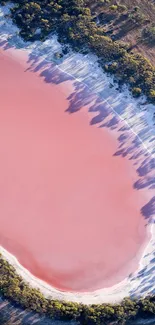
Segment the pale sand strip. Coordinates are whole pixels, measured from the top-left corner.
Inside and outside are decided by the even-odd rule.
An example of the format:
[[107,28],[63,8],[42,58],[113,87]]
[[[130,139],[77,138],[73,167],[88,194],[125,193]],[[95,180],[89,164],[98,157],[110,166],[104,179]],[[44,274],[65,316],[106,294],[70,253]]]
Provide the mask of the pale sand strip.
[[[81,295],[77,294],[63,293],[56,290],[50,287],[45,284],[42,284],[42,289],[45,294],[51,294],[53,298],[54,296],[63,299],[78,301],[81,301],[85,303],[90,303],[95,302],[97,303],[105,301],[116,301],[121,299],[126,296],[128,296],[130,291],[133,292],[135,289],[138,295],[143,287],[141,283],[143,279],[146,279],[147,289],[145,293],[153,292],[153,284],[151,280],[153,278],[153,274],[151,274],[151,270],[154,264],[151,264],[151,260],[153,260],[155,244],[154,246],[154,234],[155,236],[154,227],[153,223],[151,227],[152,238],[144,253],[140,263],[140,267],[138,271],[128,281],[127,279],[112,288],[105,290],[105,289],[97,291],[92,294],[83,294]],[[43,283],[31,275],[30,275],[28,271],[24,270],[19,264],[16,259],[8,253],[2,248],[3,255],[7,258],[9,258],[10,262],[14,264],[24,277],[34,285],[38,287],[39,283]],[[146,271],[142,272],[144,268]],[[148,284],[150,284],[150,289],[148,285]],[[137,279],[137,275],[139,276]],[[30,279],[31,276],[31,281]],[[132,278],[132,283],[131,281]],[[46,285],[46,290],[45,288]]]

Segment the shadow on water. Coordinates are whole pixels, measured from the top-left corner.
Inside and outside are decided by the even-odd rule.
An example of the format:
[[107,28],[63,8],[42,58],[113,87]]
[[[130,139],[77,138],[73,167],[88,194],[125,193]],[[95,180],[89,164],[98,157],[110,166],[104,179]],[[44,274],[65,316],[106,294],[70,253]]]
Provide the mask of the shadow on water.
[[[155,159],[145,150],[139,137],[130,131],[130,127],[126,124],[120,118],[112,109],[108,102],[108,94],[106,94],[104,99],[92,92],[85,83],[77,81],[70,75],[61,71],[61,63],[57,62],[58,66],[53,62],[47,62],[46,58],[37,56],[34,50],[29,55],[28,62],[29,68],[25,71],[30,71],[35,73],[39,73],[40,77],[43,78],[46,83],[53,83],[57,85],[68,81],[72,81],[75,90],[67,97],[69,105],[66,112],[70,114],[80,111],[83,107],[88,107],[89,116],[93,115],[90,121],[90,125],[95,125],[101,128],[107,128],[116,132],[118,141],[118,150],[114,153],[113,157],[121,156],[133,161],[134,165],[137,165],[137,174],[139,178],[133,186],[135,190],[140,190],[146,188],[149,190],[155,189]],[[146,219],[153,216],[155,209],[155,201],[153,197],[144,208],[142,208],[141,212]],[[5,50],[11,47],[6,41],[1,41],[0,46]],[[119,102],[118,106],[121,114],[121,106]],[[155,138],[151,138],[150,142],[154,141]],[[138,132],[140,136],[142,131]],[[115,107],[115,111],[118,112],[118,111]]]
[[141,211],[143,216],[147,219],[154,216],[155,214],[155,196],[153,196],[153,197],[146,205],[142,207]]
[[[29,70],[34,72],[38,72],[45,82],[51,82],[57,84],[63,83],[65,81],[72,81],[75,90],[68,96],[68,107],[66,113],[73,114],[83,109],[84,107],[87,108],[90,119],[90,127],[95,125],[99,128],[106,128],[114,132],[117,137],[118,143],[117,151],[113,155],[114,159],[120,156],[130,160],[136,169],[138,179],[133,185],[134,190],[139,191],[146,189],[149,194],[148,202],[141,209],[141,213],[149,225],[153,221],[155,214],[155,159],[152,154],[150,154],[142,144],[141,135],[143,140],[147,139],[149,132],[147,125],[141,126],[142,131],[139,131],[138,136],[130,130],[130,127],[123,121],[120,118],[112,109],[108,101],[108,93],[101,97],[95,94],[83,83],[76,80],[69,75],[65,74],[52,64],[48,64],[48,68],[45,60],[41,65],[37,58],[30,55],[29,60],[30,65]],[[140,280],[138,290],[131,289],[130,294],[132,298],[137,294],[137,290],[140,297],[147,289],[150,294],[155,294],[154,286],[151,285],[153,280],[153,275],[155,271],[155,255],[151,252],[148,257],[150,260],[147,267],[143,266],[136,276],[131,278],[132,281],[136,281],[137,276]],[[120,105],[119,103],[116,112],[121,115],[122,114]],[[153,144],[155,137],[149,138],[149,142]],[[146,131],[142,134],[144,127]],[[153,266],[149,269],[149,264]],[[134,117],[134,113],[132,113],[132,118]],[[153,152],[155,151],[155,146]]]
[[[134,190],[140,190],[146,188],[149,190],[155,189],[155,158],[144,147],[142,143],[141,138],[132,132],[131,131],[129,126],[122,121],[118,115],[113,111],[106,98],[103,99],[92,92],[87,85],[74,79],[73,77],[61,71],[55,63],[47,63],[44,59],[40,61],[40,58],[32,53],[29,56],[28,62],[29,66],[28,70],[32,72],[39,72],[39,75],[48,83],[60,84],[66,81],[72,81],[75,90],[67,97],[69,103],[66,112],[70,114],[76,113],[86,107],[88,108],[89,117],[93,116],[90,120],[90,125],[94,126],[95,125],[100,128],[107,128],[113,131],[114,129],[118,142],[118,150],[113,155],[117,160],[117,156],[125,157],[133,162],[134,165],[137,166],[137,176],[140,178],[133,184]],[[148,204],[143,207],[141,211],[143,216],[147,219],[155,214],[155,200],[153,195]],[[153,142],[155,138],[154,138],[149,141]]]
[[[138,180],[133,185],[134,191],[141,191],[146,188],[151,195],[148,200],[147,204],[141,208],[141,213],[148,223],[153,222],[153,218],[155,215],[155,191],[154,193],[155,185],[155,159],[152,155],[155,151],[155,145],[151,155],[143,146],[140,137],[144,140],[148,138],[149,132],[147,124],[140,126],[142,131],[138,131],[138,136],[130,131],[130,127],[122,121],[118,115],[118,113],[121,117],[125,108],[125,103],[121,105],[118,98],[114,98],[113,101],[115,108],[115,113],[109,104],[110,94],[105,92],[103,97],[98,96],[90,90],[87,85],[74,79],[72,76],[61,71],[55,63],[50,63],[44,58],[37,57],[33,50],[29,57],[28,62],[29,68],[26,70],[39,74],[41,78],[43,78],[46,83],[53,83],[57,85],[68,81],[72,81],[74,90],[68,97],[68,107],[65,113],[73,114],[81,110],[85,107],[88,111],[90,119],[90,126],[95,126],[101,128],[106,128],[112,131],[114,131],[118,141],[118,146],[117,151],[113,153],[114,161],[119,156],[123,157],[129,160],[131,160],[137,171]],[[147,271],[147,267],[145,266],[140,270],[136,276],[140,278],[144,276],[140,284],[138,294],[142,294],[149,282],[150,272],[155,272],[155,266],[153,266],[155,262],[155,257],[149,261],[152,265],[152,268]],[[0,43],[0,47],[6,50],[8,49],[8,44],[4,41]],[[150,286],[150,293],[155,294],[154,288]],[[155,141],[155,137],[151,138],[147,141],[151,143]],[[133,289],[130,293],[133,298],[136,292]],[[134,119],[134,113],[130,116]],[[135,280],[134,276],[131,281]],[[144,127],[146,131],[143,132]],[[38,324],[43,324],[39,322]],[[59,62],[57,62],[58,66]]]

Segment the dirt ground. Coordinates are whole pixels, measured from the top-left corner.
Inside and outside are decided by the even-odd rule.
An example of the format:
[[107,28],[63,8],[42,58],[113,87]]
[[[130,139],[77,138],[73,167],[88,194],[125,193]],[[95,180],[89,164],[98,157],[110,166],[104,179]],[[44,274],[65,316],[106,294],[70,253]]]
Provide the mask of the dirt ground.
[[[115,0],[111,0],[108,4],[98,5],[99,2],[95,2],[98,4],[93,6],[94,14],[98,16],[100,22],[104,27],[107,35],[113,38],[111,39],[129,43],[130,49],[132,51],[136,51],[141,53],[151,61],[154,66],[155,64],[155,43],[145,39],[142,35],[142,31],[147,27],[155,26],[155,0],[121,0],[117,1]],[[126,6],[125,10],[112,10],[109,8],[113,5],[121,5]],[[140,17],[140,21],[136,22],[136,20],[132,19],[133,15],[137,15]]]

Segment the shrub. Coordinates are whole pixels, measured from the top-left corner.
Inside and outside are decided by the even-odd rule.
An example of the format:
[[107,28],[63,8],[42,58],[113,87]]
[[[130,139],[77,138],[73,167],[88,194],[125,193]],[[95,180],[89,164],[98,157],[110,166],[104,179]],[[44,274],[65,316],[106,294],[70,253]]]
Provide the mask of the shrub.
[[155,26],[151,26],[146,28],[142,31],[142,37],[147,38],[151,43],[151,41],[155,41]]
[[155,99],[155,90],[153,89],[151,89],[149,93],[149,97],[154,103]]
[[[25,2],[25,0],[11,0],[16,4],[11,10],[11,16],[14,23],[16,23],[20,30],[20,34],[23,39],[26,40],[32,41],[36,39],[45,40],[49,33],[56,32],[60,43],[64,43],[68,44],[76,51],[91,51],[98,56],[101,66],[109,72],[114,73],[119,82],[128,84],[134,96],[138,96],[140,92],[147,96],[148,100],[154,103],[155,79],[155,69],[148,60],[140,55],[129,52],[129,46],[124,46],[123,42],[118,41],[114,41],[109,37],[106,36],[102,27],[96,23],[89,7],[89,0],[35,0],[35,2]],[[144,21],[145,17],[140,11],[139,7],[134,7],[128,16],[131,22],[139,26]],[[151,39],[154,40],[155,28],[153,25],[145,30],[145,34]],[[120,10],[121,8],[125,10],[125,8],[118,4],[114,4],[109,7],[112,10]],[[36,35],[36,30],[40,29],[40,34]],[[96,3],[102,3],[101,0],[95,0]],[[0,0],[1,5],[4,1]],[[5,2],[9,2],[9,0],[5,0]],[[104,1],[106,4],[107,0]]]
[[135,97],[139,97],[140,96],[142,92],[141,88],[135,87],[132,89],[132,92],[134,96]]
[[111,10],[116,11],[118,8],[118,6],[116,5],[112,5],[108,8]]
[[124,5],[118,4],[118,11],[122,12],[127,11],[127,7]]
[[41,292],[37,289],[30,287],[16,272],[15,268],[8,263],[0,253],[0,293],[5,297],[9,299],[25,308],[29,309],[41,314],[46,314],[48,317],[64,321],[71,320],[77,320],[80,324],[91,325],[107,325],[110,323],[122,324],[126,324],[129,320],[136,319],[138,316],[152,318],[155,314],[155,296],[147,297],[139,300],[132,300],[128,298],[124,299],[121,304],[96,304],[87,306],[82,304],[75,303],[55,300],[45,298]]

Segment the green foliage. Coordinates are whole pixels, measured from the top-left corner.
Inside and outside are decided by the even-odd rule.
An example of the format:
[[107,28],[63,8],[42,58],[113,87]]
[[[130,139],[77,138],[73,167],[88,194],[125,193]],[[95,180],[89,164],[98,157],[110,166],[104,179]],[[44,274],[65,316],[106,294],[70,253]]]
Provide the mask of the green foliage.
[[[106,71],[115,75],[120,83],[124,83],[128,84],[134,96],[145,94],[150,102],[155,102],[155,69],[148,60],[142,56],[137,54],[129,53],[127,48],[120,42],[115,42],[105,35],[103,28],[96,24],[92,15],[89,4],[90,0],[37,0],[33,1],[21,0],[14,0],[15,5],[11,10],[11,16],[13,20],[19,28],[21,36],[26,40],[44,39],[50,32],[57,32],[60,42],[67,43],[71,45],[75,50],[79,50],[83,52],[91,51],[99,57],[100,64]],[[28,286],[16,272],[14,268],[0,256],[0,291],[3,295],[24,307],[40,313],[46,313],[49,317],[64,320],[76,319],[82,324],[90,325],[93,324],[109,324],[109,322],[118,322],[123,325],[127,320],[133,319],[139,316],[144,317],[150,317],[155,315],[155,297],[148,297],[139,301],[127,299],[123,300],[122,304],[116,305],[107,304],[87,306],[79,304],[53,300],[45,298],[40,291]],[[135,7],[129,17],[134,24],[141,24],[145,18],[140,12],[138,7]],[[125,11],[126,7],[119,5],[111,5],[111,10]],[[109,2],[108,0],[94,0],[94,2],[102,5]],[[154,38],[154,27],[146,32]],[[54,53],[57,59],[61,57],[61,53]],[[4,1],[0,0],[0,4],[4,4],[10,0]],[[38,29],[42,32],[36,35]]]
[[155,100],[155,90],[154,89],[150,89],[149,96],[154,102]]
[[142,31],[142,36],[148,40],[150,42],[154,42],[155,40],[155,26],[150,26],[146,28]]
[[144,22],[146,18],[145,15],[138,10],[135,10],[129,14],[129,17],[132,22],[138,26],[142,25]]
[[132,92],[135,97],[139,97],[140,96],[142,91],[141,88],[135,87],[132,89]]
[[138,300],[131,300],[128,298],[124,299],[121,304],[105,304],[97,305],[97,304],[88,306],[76,303],[54,300],[49,299],[45,298],[41,292],[37,289],[31,287],[26,283],[23,280],[16,272],[13,266],[12,266],[0,255],[0,293],[5,297],[9,299],[27,309],[29,309],[41,314],[46,314],[48,317],[64,321],[71,320],[77,320],[80,324],[89,325],[107,325],[112,322],[122,324],[126,324],[127,321],[135,319],[138,317],[145,317],[150,318],[155,315],[155,296],[146,297],[146,298]]
[[125,83],[129,85],[131,90],[134,95],[134,96],[138,96],[142,93],[146,95],[148,99],[152,102],[155,102],[155,97],[154,99],[153,93],[155,90],[155,70],[154,68],[149,61],[138,54],[129,54],[127,53],[116,62],[110,63],[110,64],[106,66],[106,71],[113,72],[121,83]]
[[108,8],[111,10],[116,11],[118,8],[118,6],[116,5],[112,5]]
[[[103,28],[94,22],[94,18],[91,12],[90,0],[37,0],[33,1],[19,0],[14,0],[15,5],[11,10],[11,16],[20,29],[21,36],[26,40],[30,40],[32,41],[39,38],[42,40],[52,32],[57,32],[59,40],[62,43],[70,44],[76,51],[88,52],[90,50],[98,56],[102,67],[107,71],[115,74],[120,83],[127,83],[133,94],[137,97],[141,93],[147,96],[150,102],[155,102],[154,94],[155,88],[155,68],[143,57],[129,52],[127,47],[126,47],[120,42],[112,41],[111,38],[106,36]],[[145,19],[145,17],[141,12],[139,7],[134,7],[132,11],[129,14],[129,18],[132,23],[140,26]],[[118,3],[117,5],[114,4],[110,6],[111,10],[121,11],[126,10],[126,7],[122,6]],[[154,40],[154,26],[145,32]],[[106,4],[107,0],[98,0],[94,1],[99,5]],[[4,3],[4,1],[0,0],[0,4]],[[38,28],[40,31],[39,35],[37,32]]]
[[127,7],[124,5],[118,4],[118,11],[121,12],[127,11]]

